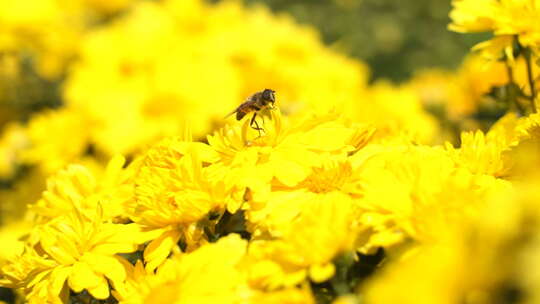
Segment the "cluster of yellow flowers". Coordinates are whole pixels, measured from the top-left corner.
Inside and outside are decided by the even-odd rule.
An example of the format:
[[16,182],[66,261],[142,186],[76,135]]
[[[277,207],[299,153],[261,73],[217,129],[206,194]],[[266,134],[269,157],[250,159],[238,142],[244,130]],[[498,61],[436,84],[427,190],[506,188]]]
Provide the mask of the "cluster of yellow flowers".
[[[540,163],[540,114],[535,113],[539,100],[540,0],[454,0],[451,29],[459,31],[492,31],[496,38],[479,45],[480,55],[470,56],[458,71],[426,70],[400,86],[383,81],[369,83],[368,68],[324,46],[313,29],[300,26],[287,16],[276,16],[263,7],[244,7],[240,1],[167,0],[159,1],[42,0],[0,3],[0,53],[20,63],[30,59],[41,76],[61,82],[63,106],[34,114],[27,122],[7,122],[0,138],[0,286],[12,289],[18,300],[30,303],[530,303],[539,303],[540,225],[538,167]],[[249,95],[264,88],[276,90],[276,108],[259,113],[260,131],[251,127],[251,113],[239,121],[223,118]],[[479,116],[487,111],[499,119],[490,126]],[[449,143],[457,134],[460,145]]]

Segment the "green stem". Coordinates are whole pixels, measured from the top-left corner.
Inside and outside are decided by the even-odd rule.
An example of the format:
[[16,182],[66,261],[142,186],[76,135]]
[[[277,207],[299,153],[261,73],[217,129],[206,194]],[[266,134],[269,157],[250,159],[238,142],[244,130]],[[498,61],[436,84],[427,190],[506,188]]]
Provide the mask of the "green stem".
[[512,67],[508,61],[507,59],[505,62],[509,80],[509,85],[506,86],[506,93],[509,100],[509,103],[513,104],[516,108],[516,110],[520,115],[524,115],[526,112],[522,105],[519,101],[518,99],[519,91],[518,93],[519,88],[515,81],[513,68]]
[[526,48],[524,52],[524,55],[526,63],[527,72],[528,80],[531,92],[530,98],[531,100],[532,112],[536,114],[537,111],[535,103],[536,97],[536,91],[532,69],[531,56],[532,58],[532,52],[530,48]]
[[351,288],[347,279],[347,274],[351,266],[354,262],[354,257],[355,253],[350,251],[344,253],[333,261],[336,268],[336,272],[334,276],[330,282],[332,287],[334,291],[337,296],[341,296],[352,292]]

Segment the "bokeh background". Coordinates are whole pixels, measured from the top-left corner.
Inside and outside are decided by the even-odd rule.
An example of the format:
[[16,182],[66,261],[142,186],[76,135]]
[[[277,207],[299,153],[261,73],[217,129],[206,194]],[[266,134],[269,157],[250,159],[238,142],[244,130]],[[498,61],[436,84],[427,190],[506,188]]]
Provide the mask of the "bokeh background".
[[[314,27],[320,34],[322,40],[326,45],[339,52],[366,62],[372,71],[370,80],[387,79],[396,82],[405,82],[420,70],[434,67],[451,70],[458,68],[464,57],[473,45],[486,38],[486,34],[475,34],[463,35],[446,30],[449,22],[450,0],[424,0],[401,2],[390,0],[243,0],[244,4],[250,7],[263,6],[270,8],[276,14],[284,14],[292,16],[298,23]],[[0,117],[0,125],[12,120],[26,121],[31,113],[47,108],[59,107],[62,103],[61,90],[62,77],[50,79],[41,77],[36,73],[34,58],[29,54],[19,61],[2,54],[0,58],[0,90],[3,95],[3,110]],[[103,23],[122,14],[122,10],[105,15],[98,23]],[[253,41],[254,48],[264,47]],[[210,0],[214,3],[223,2],[219,0]]]
[[436,67],[450,69],[457,68],[471,47],[480,41],[485,40],[486,34],[463,35],[446,30],[450,21],[449,14],[451,7],[449,0],[429,0],[407,1],[383,0],[315,0],[311,1],[297,0],[246,0],[247,5],[266,5],[277,13],[291,14],[298,22],[315,26],[321,34],[324,42],[343,53],[361,59],[370,65],[374,79],[383,78],[401,82],[411,77],[419,69]]

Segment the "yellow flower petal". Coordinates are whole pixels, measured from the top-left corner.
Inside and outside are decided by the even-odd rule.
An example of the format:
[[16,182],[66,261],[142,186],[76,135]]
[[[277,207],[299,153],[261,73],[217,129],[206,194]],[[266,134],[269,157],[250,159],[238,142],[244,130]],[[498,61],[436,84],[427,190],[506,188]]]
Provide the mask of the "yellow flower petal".
[[88,291],[94,298],[99,299],[107,299],[109,296],[109,286],[107,281],[103,276],[99,276],[99,282],[96,286],[87,288]]
[[182,233],[178,230],[172,230],[162,234],[162,235],[151,242],[146,248],[144,252],[144,258],[147,263],[145,268],[149,271],[152,271],[160,265],[167,257],[170,253],[172,249],[177,243]]
[[86,253],[81,260],[85,262],[96,272],[104,275],[108,278],[115,283],[119,283],[123,282],[126,278],[126,273],[125,269],[120,261],[115,257],[107,256],[91,253]]
[[64,285],[67,278],[71,273],[72,269],[71,267],[61,267],[54,269],[51,273],[50,281],[51,281],[50,293],[55,295],[59,295]]
[[84,289],[92,287],[95,287],[101,283],[102,276],[95,273],[89,266],[89,265],[83,262],[78,262],[73,265],[72,270],[68,278],[68,283],[71,289],[76,292],[80,292]]
[[310,267],[309,271],[309,275],[312,280],[316,283],[320,283],[325,281],[331,278],[335,273],[335,266],[331,263],[329,263],[325,265],[314,265]]

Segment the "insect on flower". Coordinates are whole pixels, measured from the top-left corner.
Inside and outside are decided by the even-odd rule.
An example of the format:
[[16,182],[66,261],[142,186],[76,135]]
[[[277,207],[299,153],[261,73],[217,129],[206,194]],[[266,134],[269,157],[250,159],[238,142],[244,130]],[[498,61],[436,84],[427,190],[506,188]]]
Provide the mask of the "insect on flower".
[[256,116],[261,110],[268,109],[273,109],[275,101],[275,91],[270,89],[264,89],[263,91],[257,92],[252,95],[248,98],[232,112],[225,117],[229,117],[231,115],[236,113],[236,119],[240,120],[246,115],[253,112],[253,116],[250,122],[250,127],[251,127],[259,132],[259,136],[261,135],[261,131],[265,131],[258,124],[256,120]]

